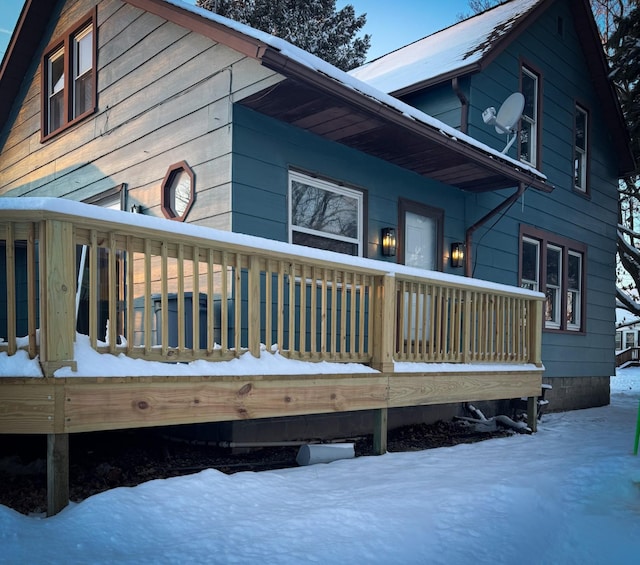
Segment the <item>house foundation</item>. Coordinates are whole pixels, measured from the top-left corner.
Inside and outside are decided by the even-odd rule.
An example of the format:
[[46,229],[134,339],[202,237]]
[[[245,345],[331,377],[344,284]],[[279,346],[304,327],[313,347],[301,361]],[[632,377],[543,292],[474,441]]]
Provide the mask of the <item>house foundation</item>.
[[543,383],[551,385],[553,388],[547,391],[545,397],[549,402],[548,411],[556,412],[604,406],[610,404],[610,376],[600,377],[543,377]]

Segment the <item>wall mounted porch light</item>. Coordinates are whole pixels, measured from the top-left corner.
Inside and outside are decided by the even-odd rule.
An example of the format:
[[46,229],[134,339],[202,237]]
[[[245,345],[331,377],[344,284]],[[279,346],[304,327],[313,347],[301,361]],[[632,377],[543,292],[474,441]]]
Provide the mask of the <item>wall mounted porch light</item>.
[[451,265],[453,268],[463,267],[464,263],[464,244],[460,242],[453,242],[451,245],[450,259]]
[[390,227],[382,228],[381,234],[382,250],[382,255],[385,256],[391,257],[396,255],[396,249],[397,243],[396,236],[396,232],[395,228]]

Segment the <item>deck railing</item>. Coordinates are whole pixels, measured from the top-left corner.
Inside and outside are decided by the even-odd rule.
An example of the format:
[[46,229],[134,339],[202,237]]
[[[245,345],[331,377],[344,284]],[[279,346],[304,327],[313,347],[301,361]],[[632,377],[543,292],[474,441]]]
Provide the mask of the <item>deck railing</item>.
[[486,285],[479,281],[413,270],[399,265],[349,257],[147,217],[133,218],[122,213],[59,200],[2,199],[0,206],[0,350],[14,355],[18,347],[26,349],[31,357],[39,355],[46,376],[61,366],[74,364],[73,342],[77,331],[88,335],[95,350],[159,361],[227,360],[248,351],[258,357],[262,344],[294,359],[365,363],[383,371],[393,371],[393,361],[464,363],[540,363],[542,296],[506,286]]

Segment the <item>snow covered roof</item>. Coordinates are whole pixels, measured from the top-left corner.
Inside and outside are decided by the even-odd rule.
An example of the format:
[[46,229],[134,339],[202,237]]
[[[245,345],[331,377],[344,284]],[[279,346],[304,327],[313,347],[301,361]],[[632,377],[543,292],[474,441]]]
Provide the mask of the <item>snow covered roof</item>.
[[[421,134],[431,134],[431,142],[435,140],[449,151],[465,151],[470,148],[478,150],[490,158],[486,163],[490,168],[499,163],[508,166],[523,178],[517,178],[509,171],[510,180],[500,187],[500,181],[493,176],[488,182],[493,185],[493,189],[515,186],[519,181],[548,192],[553,188],[546,183],[546,176],[537,170],[451,127],[437,119],[393,97],[286,41],[180,0],[126,0],[132,4],[153,12],[155,6],[156,14],[167,17],[162,5],[191,13],[195,16],[209,21],[216,26],[225,28],[230,34],[247,39],[251,44],[250,49],[255,49],[254,57],[267,66],[287,76],[313,80],[315,86],[323,86],[331,96],[351,96],[350,103],[356,102],[363,107],[373,103],[376,115],[391,110],[395,120],[399,118],[405,128],[417,123],[423,128]],[[271,100],[261,93],[255,96],[271,106]],[[457,170],[456,178],[462,178],[459,165],[450,168]],[[475,175],[475,184],[482,186],[480,179]],[[301,69],[308,73],[301,78]],[[282,87],[276,96],[282,95]],[[456,184],[449,181],[442,181],[451,184]]]
[[388,93],[401,91],[411,86],[423,83],[437,77],[476,65],[496,43],[509,33],[519,22],[546,0],[511,0],[392,52],[351,71],[352,76]]

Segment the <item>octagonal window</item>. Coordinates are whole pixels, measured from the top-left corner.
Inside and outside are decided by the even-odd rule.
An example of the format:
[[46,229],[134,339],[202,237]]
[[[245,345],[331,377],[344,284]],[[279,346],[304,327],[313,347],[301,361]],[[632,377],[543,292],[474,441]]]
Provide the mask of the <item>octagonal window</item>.
[[192,170],[184,160],[182,162],[172,165],[167,172],[162,184],[161,207],[166,218],[182,221],[186,218],[189,210],[193,203],[195,195],[195,176]]

